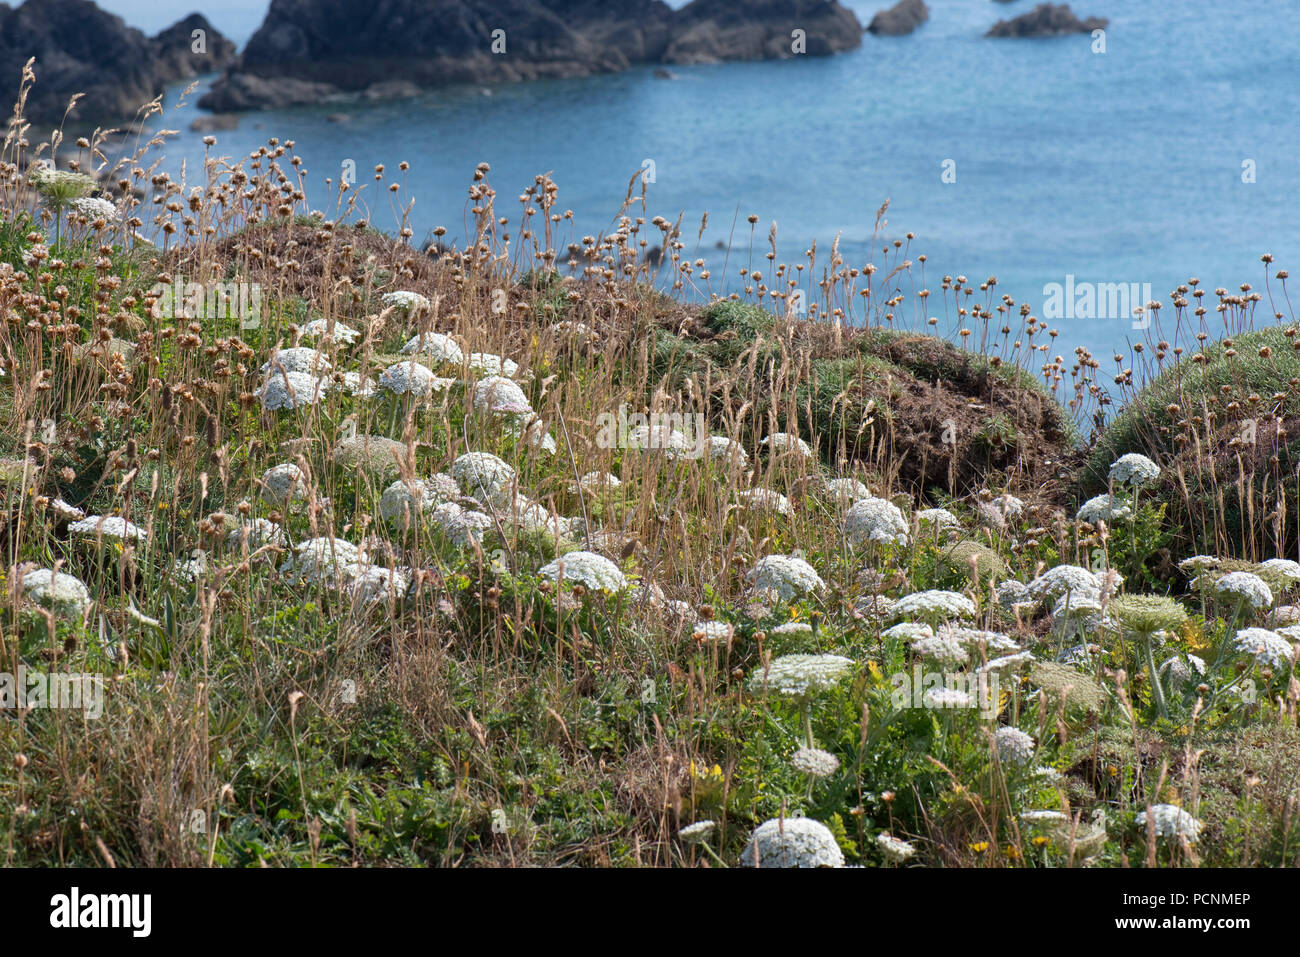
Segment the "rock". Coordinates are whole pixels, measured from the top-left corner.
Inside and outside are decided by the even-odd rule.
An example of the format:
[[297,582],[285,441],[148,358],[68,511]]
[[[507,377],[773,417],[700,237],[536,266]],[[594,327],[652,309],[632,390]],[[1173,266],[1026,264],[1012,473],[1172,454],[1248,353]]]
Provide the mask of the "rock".
[[1057,36],[1078,33],[1089,33],[1097,29],[1105,29],[1109,19],[1093,17],[1081,20],[1075,15],[1068,4],[1056,5],[1044,2],[1029,12],[1010,20],[998,21],[986,34],[990,37],[1040,37]]
[[[24,113],[29,120],[42,124],[61,122],[70,97],[84,93],[70,115],[70,128],[84,128],[131,119],[139,108],[163,91],[168,83],[224,67],[234,57],[235,47],[198,14],[191,15],[151,39],[88,0],[30,0],[14,9],[0,3],[0,77],[15,92],[24,63],[33,56],[36,81],[28,96]],[[193,30],[204,30],[202,52],[194,52]]]
[[232,62],[237,51],[234,43],[220,34],[201,14],[193,13],[157,35],[152,41],[164,73],[174,80],[216,72]]
[[806,53],[821,56],[858,46],[862,27],[853,14],[834,0],[696,0],[676,12],[661,0],[626,0],[614,6],[601,0],[390,0],[377,17],[373,0],[273,0],[266,18],[239,59],[198,103],[205,108],[224,111],[248,110],[310,102],[338,93],[368,96],[378,87],[386,98],[451,82],[484,86],[544,77],[570,77],[625,70],[629,66],[793,57],[792,30],[804,30]]
[[856,48],[861,44],[861,25],[854,14],[837,3],[820,0],[695,0],[676,13],[673,24],[673,37],[661,59],[668,63],[701,63],[738,60],[784,59],[796,56],[794,30],[803,30],[805,53],[812,55],[828,55]]
[[670,80],[675,79],[677,75],[670,70],[661,67],[655,69],[653,72],[653,76],[658,79]]
[[351,116],[346,113],[331,113],[325,116],[326,122],[337,124],[347,123],[351,121]]
[[197,101],[200,107],[220,112],[248,111],[277,107],[316,103],[339,95],[341,91],[331,84],[316,82],[290,77],[263,77],[246,72],[228,73]]
[[363,97],[368,100],[381,100],[405,98],[416,96],[421,92],[419,87],[413,83],[403,80],[393,80],[370,85],[363,93]]
[[237,129],[239,124],[239,116],[234,114],[214,114],[194,118],[189,127],[192,132],[211,132]]
[[898,36],[910,34],[922,23],[929,19],[929,11],[923,0],[901,0],[895,6],[877,13],[872,19],[867,29],[873,35]]

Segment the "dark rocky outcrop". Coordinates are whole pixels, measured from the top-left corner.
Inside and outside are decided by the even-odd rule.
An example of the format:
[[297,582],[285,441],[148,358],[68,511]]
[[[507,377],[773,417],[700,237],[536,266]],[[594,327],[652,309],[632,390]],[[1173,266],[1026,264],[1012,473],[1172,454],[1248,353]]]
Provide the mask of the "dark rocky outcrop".
[[861,42],[861,25],[854,14],[837,3],[818,0],[695,0],[674,14],[673,37],[662,57],[664,62],[681,64],[741,60],[784,59],[797,55],[795,31],[802,30],[802,52],[811,55],[828,55],[857,47]]
[[614,5],[601,0],[273,0],[266,18],[239,60],[199,102],[205,108],[227,111],[311,102],[347,95],[393,95],[374,91],[398,78],[417,89],[458,82],[482,86],[545,77],[567,77],[620,71],[635,65],[710,62],[722,60],[783,58],[797,54],[793,30],[803,30],[802,52],[820,56],[860,45],[861,26],[854,15],[833,0],[696,0],[677,12],[660,0],[626,0]]
[[909,34],[929,18],[929,11],[923,0],[901,0],[895,6],[877,13],[872,19],[867,29],[871,34],[887,36],[897,36]]
[[[233,59],[235,47],[198,14],[191,15],[152,39],[87,0],[29,0],[15,9],[0,3],[0,77],[9,87],[5,112],[16,98],[23,65],[33,56],[36,82],[28,97],[25,112],[28,119],[42,123],[59,123],[70,99],[76,93],[84,94],[69,117],[70,126],[81,127],[126,120],[173,81],[222,68]],[[204,50],[194,53],[191,35],[196,28],[204,30]]]
[[1073,12],[1068,4],[1057,5],[1044,3],[1037,6],[1031,11],[1013,19],[999,21],[988,31],[987,36],[1019,38],[1057,36],[1078,33],[1089,33],[1096,29],[1104,29],[1109,21],[1105,18],[1091,17],[1081,20]]

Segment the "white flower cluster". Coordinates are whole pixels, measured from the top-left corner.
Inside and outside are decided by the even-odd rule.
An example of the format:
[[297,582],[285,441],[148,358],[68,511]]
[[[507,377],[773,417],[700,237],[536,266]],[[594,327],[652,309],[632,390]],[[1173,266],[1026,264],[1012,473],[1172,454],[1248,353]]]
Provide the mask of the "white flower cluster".
[[734,626],[729,623],[716,620],[697,621],[692,630],[692,638],[701,641],[730,641],[734,634]]
[[260,395],[263,407],[269,411],[293,410],[303,406],[313,405],[328,388],[326,380],[306,372],[296,371],[281,372],[277,371],[268,376],[261,390]]
[[467,363],[470,371],[480,375],[513,377],[518,371],[518,364],[510,359],[487,353],[471,353]]
[[74,535],[90,538],[106,538],[122,540],[145,538],[145,531],[138,526],[118,516],[109,516],[91,515],[79,521],[69,524],[68,532]]
[[843,854],[832,832],[824,824],[809,818],[785,818],[768,820],[756,828],[741,855],[740,864],[746,866],[789,868],[838,868],[844,865]]
[[359,548],[346,540],[328,536],[309,539],[299,544],[294,553],[280,568],[280,573],[289,575],[294,582],[312,584],[323,582],[334,583],[340,580],[344,567],[363,563],[363,554]]
[[1273,605],[1273,596],[1271,590],[1263,579],[1251,572],[1237,571],[1225,575],[1213,584],[1217,596],[1230,602],[1237,602],[1257,612]]
[[1003,764],[1012,767],[1022,767],[1028,765],[1033,759],[1036,744],[1031,736],[1017,728],[1009,726],[1001,726],[994,734],[995,744],[999,760]]
[[436,507],[431,515],[452,544],[462,548],[468,548],[474,544],[481,544],[485,535],[495,527],[492,517],[477,510],[464,509],[455,503],[448,502]]
[[530,402],[520,386],[510,378],[499,376],[490,376],[479,381],[475,386],[473,402],[475,411],[502,414],[529,415],[533,413]]
[[[1157,838],[1168,838],[1185,837],[1189,843],[1196,843],[1203,825],[1195,817],[1178,806],[1169,804],[1158,804],[1151,807],[1154,823],[1154,828]],[[1135,822],[1139,827],[1145,829],[1147,825],[1147,810],[1142,810],[1136,815]]]
[[726,436],[710,436],[708,444],[708,454],[711,461],[720,462],[724,464],[735,464],[742,468],[748,465],[749,455],[741,444]]
[[1234,647],[1238,652],[1252,655],[1258,664],[1274,668],[1281,668],[1291,663],[1295,656],[1295,646],[1278,632],[1256,627],[1238,629],[1234,638]]
[[120,215],[118,207],[112,202],[106,199],[98,197],[83,197],[72,200],[70,205],[73,210],[91,220],[101,219],[111,221]]
[[1108,476],[1115,484],[1139,487],[1155,481],[1161,473],[1160,467],[1149,458],[1138,453],[1124,454],[1111,465]]
[[774,593],[778,599],[784,601],[819,590],[825,586],[824,581],[812,566],[800,556],[770,555],[758,560],[747,576],[756,591]]
[[959,665],[969,661],[969,653],[950,634],[926,635],[911,640],[909,646],[913,653],[923,658],[931,659],[942,665]]
[[1115,498],[1108,494],[1104,494],[1092,498],[1085,502],[1079,509],[1076,515],[1078,521],[1094,524],[1101,522],[1113,523],[1123,521],[1132,517],[1132,509],[1120,499]]
[[408,482],[398,480],[388,486],[381,496],[378,510],[381,518],[402,528],[411,526],[420,514],[455,498],[460,492],[455,481],[450,476],[440,473],[429,479],[415,479]]
[[914,846],[908,842],[883,832],[878,834],[876,840],[877,846],[887,861],[896,864],[901,864],[906,862],[914,856],[915,852]]
[[444,391],[454,380],[439,378],[427,367],[413,360],[403,360],[389,366],[381,373],[376,386],[395,395],[404,395],[427,396],[436,391]]
[[1053,601],[1068,593],[1079,596],[1100,597],[1101,585],[1097,575],[1087,569],[1080,566],[1067,564],[1053,567],[1031,581],[1026,588],[1028,598],[1035,603],[1042,603]]
[[481,502],[502,506],[512,501],[517,475],[511,466],[496,456],[485,452],[469,452],[461,455],[452,463],[451,474],[465,492]]
[[385,294],[382,299],[385,306],[392,307],[405,312],[422,311],[430,306],[429,300],[421,294],[409,291],[396,291]]
[[315,338],[330,336],[340,344],[352,344],[359,340],[361,336],[359,331],[338,320],[334,320],[331,327],[331,321],[323,318],[318,318],[308,321],[301,330],[302,337]]
[[57,615],[75,618],[80,618],[90,609],[92,602],[87,586],[74,576],[47,569],[35,569],[22,574],[22,591],[27,598],[48,608]]
[[826,480],[823,485],[823,489],[827,497],[838,504],[850,506],[858,501],[873,497],[870,489],[863,482],[850,478],[832,478]]
[[285,504],[292,501],[305,499],[307,486],[307,477],[296,464],[286,463],[269,468],[261,477],[262,497],[275,504]]
[[952,512],[943,508],[927,508],[916,513],[916,518],[921,525],[929,525],[941,529],[960,527],[960,522]]
[[401,352],[407,355],[425,355],[433,364],[461,365],[464,361],[464,354],[459,344],[448,335],[434,332],[424,332],[414,336],[403,345]]
[[736,491],[737,498],[744,504],[755,509],[775,512],[786,516],[794,514],[791,504],[787,497],[775,491],[765,488],[758,487],[751,489]]
[[903,596],[894,603],[893,612],[895,617],[908,619],[917,618],[931,622],[940,622],[975,617],[976,607],[970,599],[960,593],[942,590],[927,590]]
[[303,373],[314,377],[332,370],[332,364],[325,354],[311,347],[294,347],[276,351],[268,362],[264,363],[259,370],[264,374],[278,374],[282,370],[288,373]]
[[814,692],[833,687],[855,664],[851,659],[831,654],[791,654],[774,658],[766,669],[759,667],[752,673],[750,681],[752,689],[759,691],[768,691],[793,697],[804,697]]
[[854,547],[870,542],[888,544],[907,544],[909,537],[909,526],[901,510],[890,501],[875,497],[868,497],[855,502],[846,515],[844,525],[845,534],[849,544]]
[[776,432],[765,437],[759,442],[759,447],[770,454],[783,454],[792,453],[804,459],[812,459],[814,454],[810,446],[797,435],[783,432]]
[[542,567],[537,573],[556,582],[580,583],[591,590],[615,593],[622,591],[627,585],[626,579],[619,567],[611,560],[594,552],[584,551],[573,551],[560,556]]
[[810,747],[803,747],[794,752],[791,758],[791,764],[797,770],[812,777],[819,778],[828,777],[836,772],[840,766],[840,761],[836,756],[824,750]]

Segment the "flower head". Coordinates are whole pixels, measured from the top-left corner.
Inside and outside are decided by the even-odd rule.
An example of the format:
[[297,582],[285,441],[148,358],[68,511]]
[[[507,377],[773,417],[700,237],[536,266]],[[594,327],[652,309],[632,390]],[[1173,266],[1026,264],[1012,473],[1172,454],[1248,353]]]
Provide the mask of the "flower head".
[[838,868],[844,865],[843,854],[832,832],[824,824],[809,818],[783,818],[766,821],[755,829],[740,859],[741,866],[818,868],[823,867]]

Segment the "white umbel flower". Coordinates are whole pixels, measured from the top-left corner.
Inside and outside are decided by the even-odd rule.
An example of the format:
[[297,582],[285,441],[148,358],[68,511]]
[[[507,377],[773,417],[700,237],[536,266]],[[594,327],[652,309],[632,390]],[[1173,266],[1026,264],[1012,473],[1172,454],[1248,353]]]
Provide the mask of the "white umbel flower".
[[767,691],[792,697],[804,697],[814,692],[831,688],[852,669],[854,663],[851,659],[831,654],[790,654],[773,659],[766,669],[759,667],[751,674],[750,683],[755,691]]
[[920,524],[932,526],[940,529],[955,528],[960,528],[960,522],[952,512],[943,508],[929,508],[916,512],[916,518]]
[[877,836],[876,843],[882,854],[889,862],[896,864],[905,863],[915,855],[915,847],[908,842],[883,832]]
[[[1154,827],[1157,838],[1170,838],[1185,837],[1189,843],[1196,843],[1203,825],[1195,817],[1178,806],[1169,804],[1158,804],[1151,807],[1154,823]],[[1147,810],[1142,810],[1136,815],[1135,822],[1137,826],[1145,830],[1147,823]]]
[[465,356],[458,343],[447,335],[435,332],[424,332],[414,336],[403,345],[401,352],[407,355],[418,355],[426,357],[428,361],[436,365],[462,365]]
[[791,758],[791,764],[797,770],[812,777],[819,778],[830,777],[840,768],[840,760],[834,755],[821,749],[807,747],[803,747],[794,752]]
[[1271,590],[1263,579],[1253,573],[1239,571],[1227,574],[1214,583],[1214,589],[1218,597],[1227,601],[1243,603],[1248,608],[1258,611],[1271,607],[1274,599]]
[[912,652],[920,657],[932,660],[941,665],[952,666],[963,664],[969,660],[969,652],[947,632],[938,634],[922,635],[910,640],[909,645]]
[[468,359],[468,368],[473,372],[482,375],[512,377],[518,372],[518,364],[512,360],[494,354],[476,353],[471,353]]
[[856,501],[847,512],[844,523],[844,532],[850,546],[859,546],[869,542],[887,544],[907,544],[909,537],[909,526],[901,510],[890,501],[875,496]]
[[976,609],[974,602],[966,596],[956,592],[941,590],[927,590],[903,596],[894,603],[893,612],[895,617],[909,619],[919,619],[929,622],[942,622],[975,617]]
[[778,514],[788,516],[794,513],[789,499],[784,495],[773,490],[761,487],[757,487],[752,489],[736,491],[736,496],[744,505],[757,510],[774,512]]
[[92,601],[86,585],[74,576],[47,569],[34,569],[21,574],[22,592],[28,599],[45,607],[57,615],[73,618],[81,618],[91,607]]
[[417,479],[407,482],[399,480],[387,487],[381,496],[378,510],[382,519],[401,528],[410,527],[420,514],[455,498],[459,493],[459,487],[451,477],[440,473],[429,479]]
[[1034,739],[1025,732],[1010,726],[1001,726],[994,734],[995,744],[999,760],[1002,764],[1014,767],[1025,767],[1032,761],[1035,749]]
[[785,601],[820,590],[826,584],[812,566],[801,557],[782,555],[769,555],[759,560],[748,574],[748,578],[757,592],[773,592],[780,600]]
[[560,556],[539,569],[538,574],[556,582],[579,583],[591,590],[615,593],[622,591],[627,585],[626,579],[619,567],[611,560],[594,552],[584,551],[573,551]]
[[327,355],[312,347],[294,347],[276,351],[267,362],[262,365],[260,371],[264,374],[277,374],[282,370],[288,373],[304,373],[314,378],[331,371],[332,365]]
[[809,818],[785,818],[766,821],[755,829],[740,858],[741,865],[746,867],[807,868],[838,868],[844,865],[843,854],[832,832],[824,824]]
[[1274,668],[1281,668],[1291,663],[1295,656],[1295,646],[1278,632],[1256,627],[1239,629],[1234,637],[1234,647],[1238,652],[1252,655],[1258,664]]
[[392,307],[407,313],[422,311],[430,307],[429,300],[423,295],[410,291],[396,291],[385,294],[381,299],[386,307]]
[[340,576],[344,590],[360,605],[365,606],[402,598],[407,594],[410,586],[410,579],[406,571],[362,563],[347,563],[340,568]]
[[82,197],[73,200],[69,204],[74,211],[93,221],[97,219],[111,221],[117,218],[120,214],[118,207],[109,200],[98,197]]
[[927,709],[938,710],[955,709],[960,710],[974,707],[975,699],[967,692],[954,688],[937,687],[926,690],[922,697],[922,703]]
[[533,410],[527,397],[517,382],[504,376],[490,376],[479,381],[474,388],[473,404],[476,411],[488,413],[523,415],[531,415]]
[[1103,494],[1092,498],[1085,502],[1079,509],[1076,515],[1076,520],[1093,524],[1100,522],[1114,523],[1126,520],[1132,517],[1132,509],[1124,502],[1107,494]]
[[1300,583],[1300,563],[1291,560],[1279,558],[1273,558],[1261,562],[1258,567],[1262,577],[1266,576],[1270,579],[1280,584],[1284,584],[1288,587]]
[[1155,481],[1161,473],[1160,467],[1147,456],[1137,453],[1124,454],[1111,465],[1108,476],[1115,484],[1139,487]]
[[305,499],[308,486],[306,474],[295,464],[287,463],[269,468],[261,477],[261,496],[269,502],[282,505],[289,502]]
[[1073,595],[1100,598],[1101,584],[1097,576],[1089,570],[1080,566],[1066,564],[1055,566],[1031,581],[1026,587],[1027,595],[1032,601],[1042,603],[1053,601],[1069,592]]
[[334,320],[331,326],[331,321],[323,318],[317,318],[309,321],[302,327],[301,334],[304,338],[310,338],[331,337],[337,342],[345,345],[354,343],[360,339],[361,335],[359,331],[340,321]]
[[405,395],[426,396],[445,387],[451,380],[441,380],[427,367],[413,360],[403,360],[389,366],[381,373],[377,382],[377,388],[396,395]]
[[344,566],[358,564],[363,561],[363,554],[359,548],[346,540],[333,537],[318,537],[301,542],[293,554],[280,568],[280,572],[289,576],[296,582],[312,584],[324,581],[336,583],[341,577]]
[[277,370],[268,377],[259,394],[264,408],[270,411],[291,410],[314,404],[329,387],[328,381],[306,372],[292,371],[282,373]]
[[716,828],[715,822],[711,820],[703,820],[679,829],[678,836],[683,842],[689,844],[700,844],[708,841]]
[[479,511],[463,509],[454,503],[444,503],[433,510],[434,520],[442,529],[451,543],[464,549],[481,543],[486,535],[496,527],[491,516]]
[[517,475],[513,467],[491,453],[481,452],[469,452],[459,456],[453,463],[451,470],[452,476],[466,493],[481,502],[502,507],[512,502]]
[[749,460],[749,455],[740,443],[726,436],[710,436],[707,451],[711,461],[720,462],[724,464],[734,464],[742,468],[747,467]]
[[598,495],[604,492],[619,488],[622,484],[618,477],[606,472],[594,471],[585,474],[575,483],[570,483],[569,489],[571,493],[575,494],[580,490],[587,495]]
[[692,630],[692,638],[698,641],[725,642],[730,641],[734,635],[734,626],[726,622],[715,620],[697,621]]
[[685,456],[692,446],[683,432],[677,429],[657,424],[652,425],[642,424],[630,430],[627,436],[627,448],[640,451],[663,451],[668,458],[677,458]]
[[844,506],[850,506],[858,501],[872,497],[871,490],[863,483],[853,478],[830,478],[823,483],[823,490],[827,497],[838,504]]
[[254,518],[252,519],[242,519],[235,524],[226,535],[226,546],[230,548],[241,548],[245,538],[251,551],[268,544],[281,544],[284,540],[284,533],[281,526],[264,518]]
[[813,632],[811,625],[805,622],[792,621],[783,624],[771,629],[770,634],[780,636],[801,635],[799,636],[809,635]]
[[79,537],[96,538],[100,537],[119,540],[140,539],[145,538],[145,531],[138,526],[118,516],[107,516],[91,515],[79,521],[72,523],[68,526],[68,532]]
[[808,461],[814,457],[813,451],[809,445],[797,435],[783,432],[777,432],[764,437],[759,443],[759,448],[770,454],[778,455],[791,454]]

